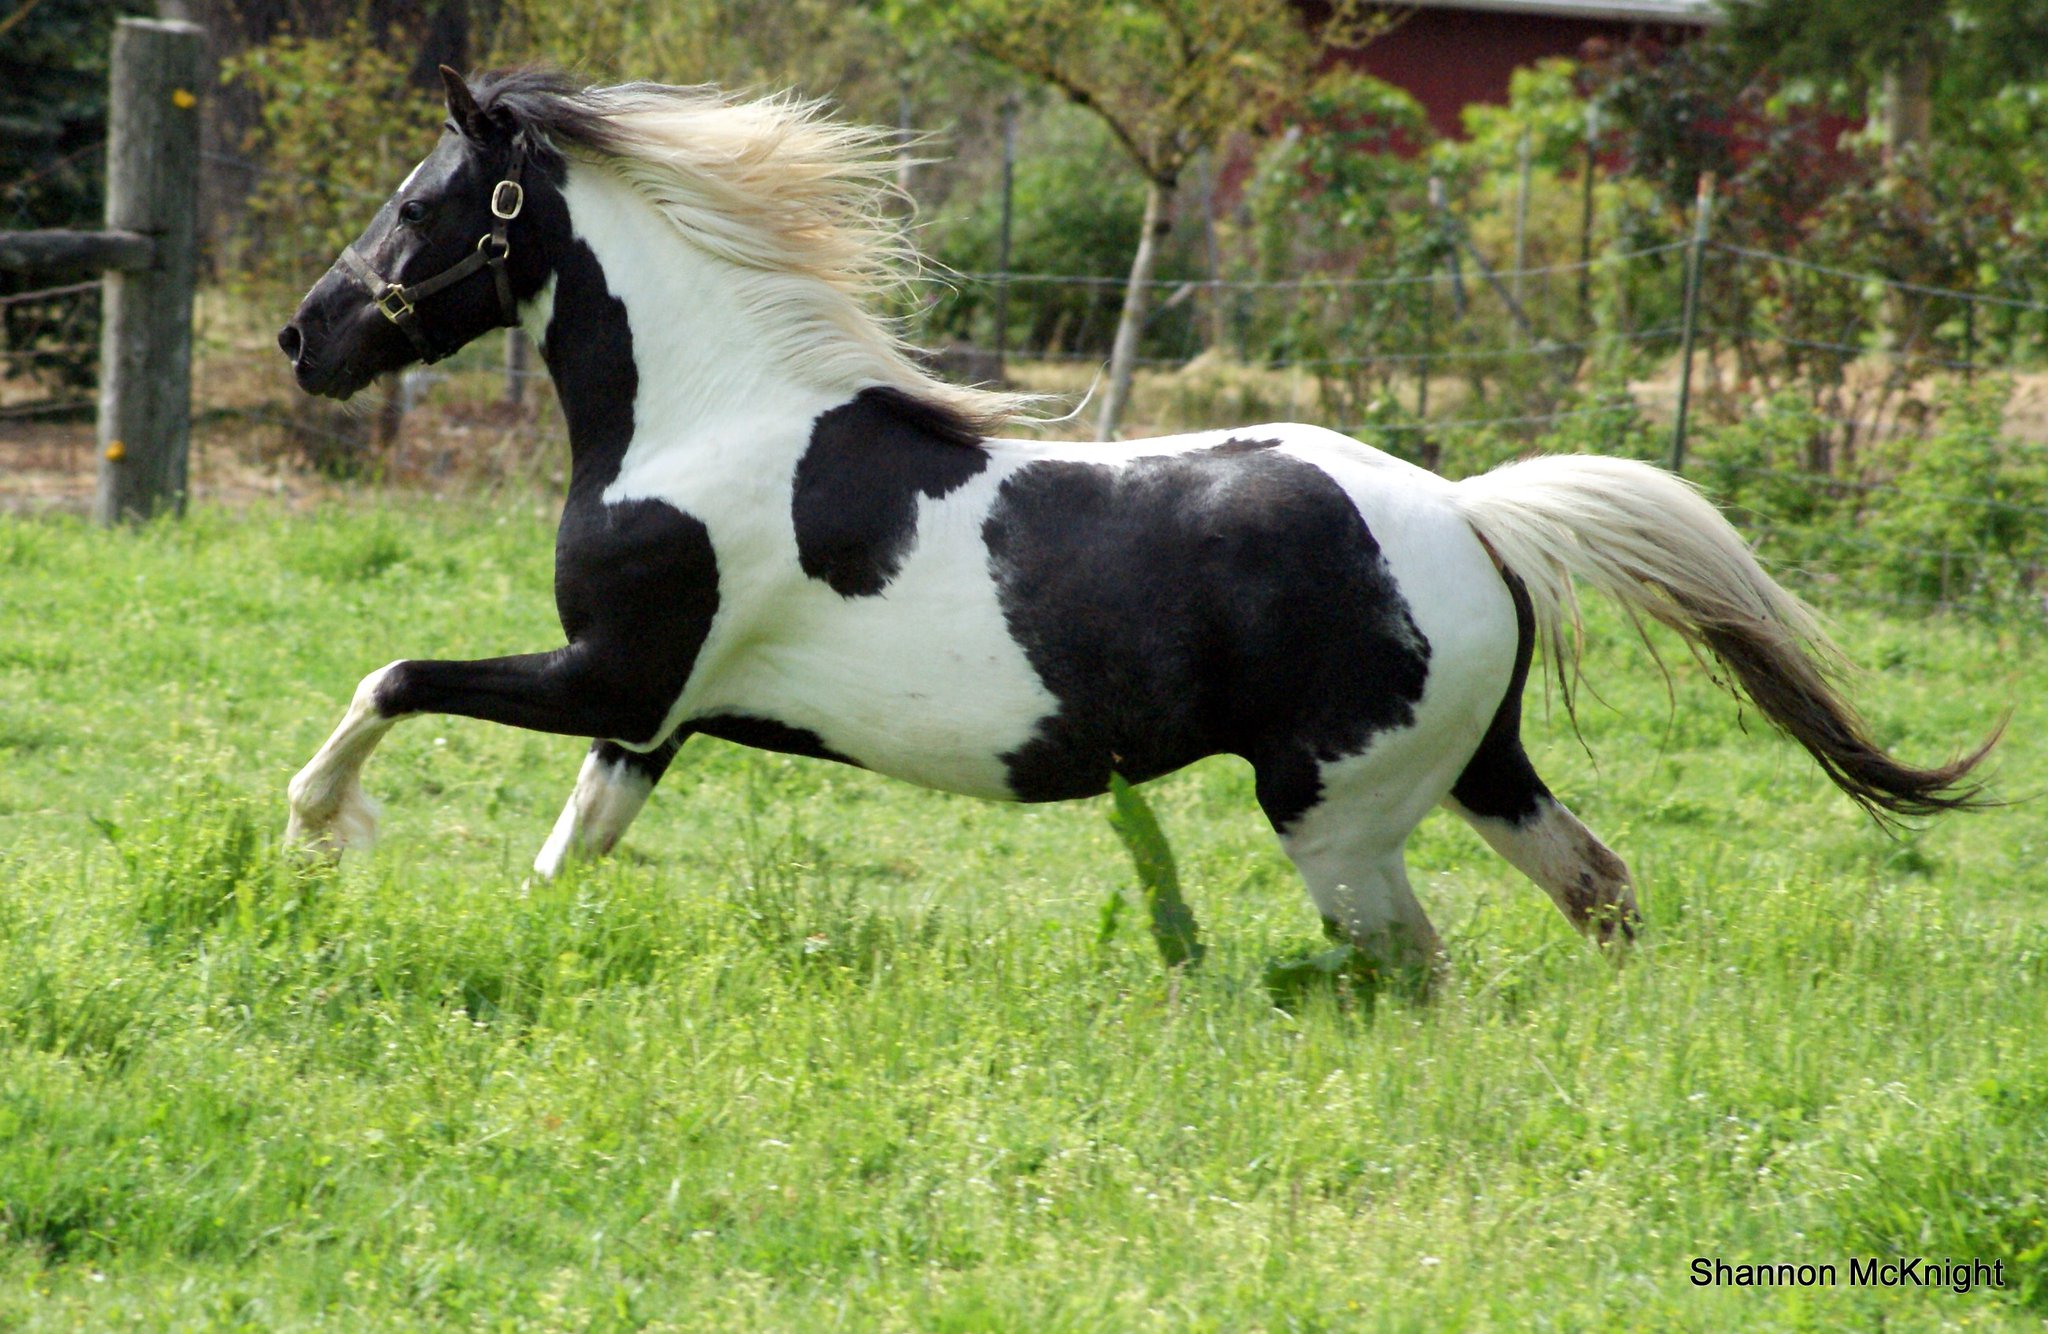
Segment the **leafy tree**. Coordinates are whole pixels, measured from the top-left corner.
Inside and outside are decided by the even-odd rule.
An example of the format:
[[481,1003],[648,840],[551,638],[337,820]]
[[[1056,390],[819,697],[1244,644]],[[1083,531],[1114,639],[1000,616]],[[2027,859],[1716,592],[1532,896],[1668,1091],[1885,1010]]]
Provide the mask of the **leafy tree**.
[[11,12],[0,12],[0,227],[23,228],[96,225],[99,220],[103,153],[96,152],[106,130],[108,62],[114,22],[124,13],[145,13],[149,7],[138,0],[110,6],[103,0],[40,0],[39,4],[10,6]]
[[[1257,278],[1280,282],[1309,275],[1378,279],[1426,272],[1441,261],[1445,234],[1428,199],[1429,159],[1397,150],[1426,146],[1432,134],[1421,106],[1404,91],[1342,66],[1316,81],[1292,110],[1285,128],[1262,149],[1246,187],[1246,239]],[[1314,288],[1248,321],[1246,345],[1264,357],[1313,367],[1325,407],[1341,421],[1409,425],[1394,412],[1393,379],[1405,363],[1375,358],[1380,351],[1406,352],[1425,343],[1431,293],[1427,284]],[[1419,442],[1414,432],[1401,430],[1388,437],[1397,450]]]
[[[1011,272],[1036,275],[1099,275],[1128,263],[1130,238],[1139,228],[1143,207],[1144,183],[1123,166],[1121,151],[1096,117],[1054,102],[1021,126],[1014,176]],[[1114,292],[1095,285],[1013,283],[1008,302],[1008,347],[1101,356],[1109,350],[1116,314]],[[930,253],[946,267],[959,272],[992,272],[999,266],[1000,180],[992,178],[957,190],[925,231]],[[967,284],[937,302],[925,336],[972,338],[993,326],[993,291],[985,284]],[[1148,328],[1148,346],[1164,355],[1193,355],[1199,349],[1192,302],[1159,313]],[[1170,281],[1200,277],[1200,257],[1184,235],[1161,256],[1157,272]]]
[[1968,117],[1971,105],[2007,85],[2039,79],[2048,68],[2048,0],[1915,0],[1911,3],[1871,3],[1867,0],[1726,0],[1727,23],[1719,39],[1748,66],[1769,68],[1784,76],[1813,79],[1838,98],[1863,99],[1876,89],[1882,96],[1888,153],[1895,156],[1925,144],[1931,135]]
[[[714,82],[730,87],[772,89],[794,87],[812,95],[831,95],[857,115],[868,120],[893,119],[898,114],[905,64],[903,47],[870,6],[837,0],[793,0],[768,6],[749,0],[586,0],[571,7],[556,0],[503,0],[489,58],[496,63],[540,60],[588,72],[600,79],[646,79],[666,83]],[[944,84],[946,70],[920,70],[920,79]]]
[[1388,20],[1382,13],[1350,0],[1339,0],[1325,24],[1312,32],[1297,8],[1285,0],[1122,0],[1106,5],[1086,0],[889,0],[887,12],[898,33],[943,37],[1035,82],[1049,86],[1100,117],[1147,182],[1145,207],[1111,359],[1111,374],[1097,426],[1104,436],[1113,435],[1128,391],[1159,248],[1171,230],[1174,198],[1189,163],[1233,133],[1260,124],[1305,88],[1321,55],[1332,46],[1359,47]]
[[238,278],[288,289],[303,287],[309,273],[318,273],[354,237],[408,169],[431,148],[442,113],[440,102],[412,89],[409,58],[387,52],[399,43],[373,41],[363,27],[350,23],[328,38],[282,34],[223,63],[223,78],[255,94],[259,117],[244,146],[265,164],[239,231]]

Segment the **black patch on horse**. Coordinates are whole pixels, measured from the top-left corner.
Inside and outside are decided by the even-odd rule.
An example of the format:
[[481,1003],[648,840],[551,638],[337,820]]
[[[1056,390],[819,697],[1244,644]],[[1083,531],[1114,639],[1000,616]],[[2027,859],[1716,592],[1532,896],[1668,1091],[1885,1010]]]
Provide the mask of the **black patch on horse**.
[[556,279],[551,316],[541,346],[563,410],[571,446],[570,504],[595,503],[615,478],[633,434],[638,378],[631,331],[624,302],[612,293],[602,267],[587,242],[579,239],[565,242],[555,268]]
[[427,712],[461,714],[537,731],[653,744],[688,679],[719,604],[716,558],[705,525],[662,501],[635,500],[613,505],[567,505],[557,544],[556,598],[569,643],[554,651],[472,661],[407,660],[393,665],[378,687],[377,706],[387,717]]
[[689,734],[689,728],[679,728],[671,737],[649,751],[634,751],[608,740],[593,741],[592,752],[601,763],[611,766],[622,766],[634,772],[651,786],[658,784]]
[[1519,825],[1536,816],[1551,794],[1534,770],[1520,740],[1521,703],[1535,645],[1533,608],[1522,580],[1504,569],[1501,574],[1514,602],[1518,635],[1516,657],[1506,694],[1482,740],[1451,790],[1451,796],[1472,814]]
[[756,715],[739,713],[722,713],[692,720],[688,725],[691,731],[749,747],[812,758],[831,760],[862,768],[857,760],[829,748],[815,732]]
[[717,560],[705,524],[664,501],[646,498],[591,506],[573,501],[565,507],[557,542],[556,595],[558,610],[572,650],[586,654],[590,687],[631,710],[644,725],[627,730],[591,733],[637,742],[654,740],[669,709],[685,688],[719,605]]
[[1033,464],[1006,478],[982,530],[1008,627],[1059,706],[1025,745],[1004,757],[1012,790],[1022,801],[1056,800],[1101,792],[1112,771],[1139,782],[1219,751],[1242,754],[1256,766],[1259,798],[1273,823],[1283,830],[1318,800],[1318,764],[1358,753],[1381,731],[1411,724],[1428,672],[1429,647],[1403,601],[1376,542],[1348,495],[1322,470],[1284,454],[1231,442],[1212,450],[1137,460],[1122,468],[1058,460]]
[[873,386],[841,406],[820,414],[793,478],[792,515],[801,569],[847,598],[879,595],[896,575],[916,538],[917,496],[940,499],[985,469],[989,461],[978,434],[954,413],[892,388]]

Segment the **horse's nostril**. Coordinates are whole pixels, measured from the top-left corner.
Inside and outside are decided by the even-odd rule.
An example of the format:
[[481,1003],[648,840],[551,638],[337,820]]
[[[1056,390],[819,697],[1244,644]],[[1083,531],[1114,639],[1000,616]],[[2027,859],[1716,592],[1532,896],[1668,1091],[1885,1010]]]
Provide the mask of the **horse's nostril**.
[[303,338],[296,323],[285,326],[278,335],[277,341],[280,348],[292,363],[297,364],[303,351]]

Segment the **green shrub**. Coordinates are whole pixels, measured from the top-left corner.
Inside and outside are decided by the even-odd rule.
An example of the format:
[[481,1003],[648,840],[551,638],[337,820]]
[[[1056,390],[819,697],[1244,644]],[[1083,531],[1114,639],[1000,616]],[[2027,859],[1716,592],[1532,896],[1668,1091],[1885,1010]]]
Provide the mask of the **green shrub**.
[[1366,421],[1373,404],[1391,402],[1393,381],[1414,371],[1408,357],[1431,341],[1441,299],[1432,282],[1381,281],[1426,275],[1441,261],[1444,236],[1428,206],[1428,167],[1409,151],[1426,145],[1431,135],[1420,106],[1406,92],[1356,72],[1338,70],[1318,81],[1305,95],[1298,120],[1261,153],[1245,191],[1242,243],[1248,275],[1266,283],[1326,276],[1333,285],[1246,291],[1232,314],[1234,336],[1248,359],[1263,363],[1300,363],[1316,378],[1329,416],[1348,425]]
[[257,99],[256,119],[244,146],[264,167],[224,265],[233,279],[264,290],[301,291],[360,231],[410,167],[430,150],[442,112],[439,104],[410,85],[412,41],[390,34],[379,41],[359,22],[351,22],[329,38],[281,34],[222,63],[222,82],[237,84]]
[[1889,594],[1910,600],[1971,607],[1987,613],[2034,603],[2048,565],[2048,459],[2039,448],[2013,440],[2004,433],[2003,420],[2011,382],[1991,378],[1976,384],[1950,383],[1937,394],[1938,426],[1925,437],[1900,437],[1873,449],[1873,465],[1882,475],[1867,493],[1864,532],[1872,544],[1871,573]]

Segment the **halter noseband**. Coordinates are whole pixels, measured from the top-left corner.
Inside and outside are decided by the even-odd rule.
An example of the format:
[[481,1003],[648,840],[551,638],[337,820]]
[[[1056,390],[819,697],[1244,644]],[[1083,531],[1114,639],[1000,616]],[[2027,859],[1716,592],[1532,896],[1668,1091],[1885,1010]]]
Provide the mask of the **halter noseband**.
[[490,202],[493,225],[469,255],[437,274],[409,286],[381,277],[350,243],[340,257],[350,274],[365,286],[377,308],[404,332],[426,364],[436,362],[458,349],[436,350],[420,325],[415,306],[423,299],[464,280],[479,270],[488,267],[493,277],[502,317],[501,327],[515,326],[520,322],[506,266],[512,249],[507,235],[510,223],[522,213],[525,194],[520,180],[525,156],[524,135],[515,139],[506,176],[493,187]]

